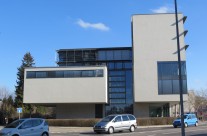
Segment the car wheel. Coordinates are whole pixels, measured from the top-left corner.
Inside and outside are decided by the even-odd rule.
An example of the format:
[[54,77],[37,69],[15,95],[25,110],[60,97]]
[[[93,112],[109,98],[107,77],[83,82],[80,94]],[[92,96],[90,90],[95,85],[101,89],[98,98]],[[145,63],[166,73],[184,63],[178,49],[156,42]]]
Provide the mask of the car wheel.
[[134,125],[130,126],[130,130],[129,128],[130,132],[134,132],[135,131],[135,127],[133,126]]
[[183,124],[185,125],[183,126],[188,127],[188,124],[186,123]]
[[49,136],[48,133],[43,133],[42,136]]
[[108,132],[110,134],[112,134],[114,131],[113,127],[109,127]]
[[195,124],[196,128],[198,126],[198,122],[196,122]]
[[175,126],[174,124],[174,128],[177,128],[176,124]]

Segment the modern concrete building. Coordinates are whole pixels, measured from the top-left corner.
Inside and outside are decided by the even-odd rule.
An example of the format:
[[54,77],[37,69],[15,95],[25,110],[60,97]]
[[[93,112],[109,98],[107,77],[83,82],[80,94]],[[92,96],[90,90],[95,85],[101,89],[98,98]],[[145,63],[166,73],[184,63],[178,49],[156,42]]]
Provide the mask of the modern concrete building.
[[[148,15],[132,15],[132,47],[80,49],[63,49],[57,50],[58,58],[57,63],[59,67],[31,68],[25,68],[24,96],[24,103],[28,103],[49,105],[53,105],[57,107],[57,118],[100,118],[109,114],[122,113],[128,113],[133,114],[137,117],[161,117],[176,116],[179,112],[179,88],[176,35],[175,14],[152,14]],[[179,14],[180,43],[181,47],[182,71],[182,76],[184,95],[184,101],[187,101],[187,82],[186,65],[184,37],[185,33],[183,26],[185,19],[182,14]]]

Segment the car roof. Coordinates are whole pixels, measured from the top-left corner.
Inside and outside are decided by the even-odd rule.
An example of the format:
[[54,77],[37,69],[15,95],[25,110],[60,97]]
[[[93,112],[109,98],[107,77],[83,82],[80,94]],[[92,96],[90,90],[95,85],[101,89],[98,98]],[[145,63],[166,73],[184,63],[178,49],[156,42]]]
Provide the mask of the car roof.
[[113,116],[126,115],[130,115],[135,116],[131,114],[112,114],[107,116]]
[[186,113],[188,114],[183,114],[186,115],[196,115],[192,113]]

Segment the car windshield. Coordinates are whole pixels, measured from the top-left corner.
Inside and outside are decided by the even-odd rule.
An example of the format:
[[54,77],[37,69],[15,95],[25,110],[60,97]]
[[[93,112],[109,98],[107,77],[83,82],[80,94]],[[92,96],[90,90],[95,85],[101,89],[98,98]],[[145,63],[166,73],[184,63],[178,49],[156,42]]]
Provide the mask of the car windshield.
[[116,116],[108,116],[104,118],[100,121],[103,122],[109,122]]
[[15,127],[19,126],[19,124],[20,124],[25,120],[20,119],[22,120],[17,120],[6,126],[5,128],[17,128]]

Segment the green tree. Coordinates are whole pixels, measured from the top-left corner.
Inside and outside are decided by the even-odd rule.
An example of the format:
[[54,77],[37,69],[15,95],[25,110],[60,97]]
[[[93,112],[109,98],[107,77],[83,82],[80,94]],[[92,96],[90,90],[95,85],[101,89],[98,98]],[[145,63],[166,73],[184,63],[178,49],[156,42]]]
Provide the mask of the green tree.
[[15,94],[16,94],[15,101],[15,107],[22,107],[24,111],[25,109],[27,113],[28,112],[29,112],[31,116],[32,109],[34,108],[32,108],[33,106],[29,104],[23,104],[23,97],[24,87],[23,89],[24,83],[24,68],[27,67],[33,67],[35,65],[34,60],[31,54],[29,53],[31,52],[27,52],[24,56],[22,60],[22,64],[21,65],[18,69],[17,76],[17,82],[16,80],[17,85],[14,87],[16,87]]

